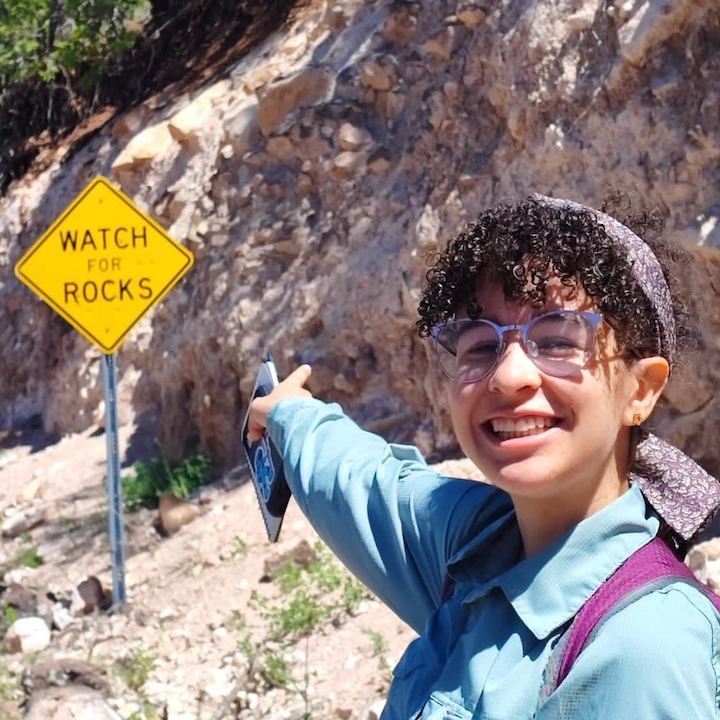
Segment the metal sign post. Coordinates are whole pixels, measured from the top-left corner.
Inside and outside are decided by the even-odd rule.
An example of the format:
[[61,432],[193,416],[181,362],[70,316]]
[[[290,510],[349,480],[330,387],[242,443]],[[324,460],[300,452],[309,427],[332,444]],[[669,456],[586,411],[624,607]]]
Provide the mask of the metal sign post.
[[115,353],[131,330],[152,307],[158,304],[190,269],[194,262],[192,253],[172,239],[160,225],[135,205],[131,199],[104,177],[93,179],[20,259],[14,268],[16,276],[103,353],[103,373],[105,392],[107,455],[107,482],[114,609],[119,609],[125,601],[123,510],[120,476],[117,425],[117,385]]
[[104,355],[102,364],[105,406],[105,425],[107,456],[107,492],[109,503],[109,528],[112,574],[113,609],[119,608],[126,602],[126,594],[124,564],[124,538],[122,489],[120,475],[120,460],[118,446],[117,407],[117,371],[115,354]]

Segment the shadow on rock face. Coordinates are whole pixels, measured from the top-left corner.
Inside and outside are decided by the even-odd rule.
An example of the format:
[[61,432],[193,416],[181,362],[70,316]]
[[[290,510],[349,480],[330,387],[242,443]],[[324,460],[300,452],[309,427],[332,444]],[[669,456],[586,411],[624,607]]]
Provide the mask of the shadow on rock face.
[[147,462],[160,453],[157,443],[159,428],[159,419],[155,410],[147,410],[136,416],[136,428],[129,439],[122,464],[124,468],[132,467],[137,461]]
[[24,420],[15,427],[0,432],[0,451],[9,449],[19,446],[27,446],[31,447],[31,452],[36,453],[54,444],[59,440],[58,436],[45,431],[41,414],[35,414]]

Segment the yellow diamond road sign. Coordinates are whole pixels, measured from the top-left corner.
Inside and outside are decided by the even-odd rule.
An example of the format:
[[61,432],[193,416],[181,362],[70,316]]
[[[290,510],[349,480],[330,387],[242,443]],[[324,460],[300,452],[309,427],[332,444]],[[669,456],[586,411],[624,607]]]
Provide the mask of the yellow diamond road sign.
[[107,354],[113,353],[133,327],[149,309],[159,302],[193,265],[194,259],[189,250],[172,240],[162,227],[136,207],[128,197],[102,176],[92,180],[55,222],[23,256],[14,268],[17,277],[44,300],[86,338]]

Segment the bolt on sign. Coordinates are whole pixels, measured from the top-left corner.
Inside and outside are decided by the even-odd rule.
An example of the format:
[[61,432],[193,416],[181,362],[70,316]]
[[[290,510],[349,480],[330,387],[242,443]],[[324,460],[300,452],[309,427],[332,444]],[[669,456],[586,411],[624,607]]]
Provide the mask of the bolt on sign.
[[23,256],[15,266],[15,275],[46,302],[88,340],[106,354],[112,354],[143,315],[161,300],[193,265],[194,259],[190,251],[173,240],[160,225],[142,211],[121,191],[103,177],[97,177],[89,183],[52,225]]

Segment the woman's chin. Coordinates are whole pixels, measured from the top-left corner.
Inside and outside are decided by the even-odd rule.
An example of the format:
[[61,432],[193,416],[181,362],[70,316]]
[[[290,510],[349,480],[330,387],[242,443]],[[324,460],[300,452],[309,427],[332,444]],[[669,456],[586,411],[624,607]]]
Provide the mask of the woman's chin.
[[550,496],[557,491],[557,474],[549,470],[545,471],[538,467],[538,462],[535,460],[530,462],[519,462],[504,466],[487,473],[488,480],[494,485],[514,497],[541,498]]

